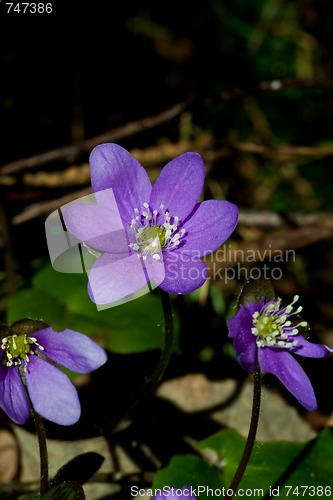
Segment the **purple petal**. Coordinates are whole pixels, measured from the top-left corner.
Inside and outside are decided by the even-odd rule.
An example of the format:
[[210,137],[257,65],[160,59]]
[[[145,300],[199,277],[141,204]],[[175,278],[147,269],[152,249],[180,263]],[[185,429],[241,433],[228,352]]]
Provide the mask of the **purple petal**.
[[202,286],[208,276],[206,264],[200,260],[196,259],[192,262],[191,259],[184,260],[181,255],[177,251],[167,252],[163,253],[165,268],[165,278],[159,287],[167,292],[175,294],[186,294]]
[[138,258],[138,254],[135,253],[130,256],[115,261],[109,254],[102,255],[93,265],[89,274],[89,286],[88,290],[91,300],[97,304],[107,304],[124,299],[126,297],[137,292],[145,286],[149,292],[147,279],[141,259]]
[[291,351],[298,355],[306,357],[319,358],[324,358],[328,356],[329,352],[325,346],[321,344],[315,344],[308,341],[301,335],[297,335],[292,337],[292,339],[298,341],[297,345],[291,348]]
[[205,173],[203,160],[199,154],[189,152],[181,155],[170,161],[162,170],[153,187],[150,199],[150,205],[152,209],[159,210],[161,204],[164,204],[165,210],[169,211],[171,216],[178,216],[180,221],[184,221],[187,216],[191,213],[199,198],[203,187]]
[[317,401],[310,381],[306,374],[302,368],[289,352],[282,350],[278,350],[265,347],[259,349],[258,356],[259,364],[262,371],[263,372],[271,373],[278,377],[284,385],[307,410],[314,411],[317,407]]
[[71,425],[79,420],[81,412],[80,403],[77,392],[74,386],[67,376],[56,367],[34,355],[30,357],[30,361],[27,365],[26,381],[30,397],[35,411],[45,418],[60,425]]
[[8,367],[0,364],[0,407],[16,424],[23,425],[28,419],[30,415],[30,409],[27,396],[19,373],[18,367],[14,366]]
[[184,221],[183,226],[187,234],[183,237],[186,241],[182,249],[184,251],[197,251],[199,258],[214,251],[218,248],[227,240],[234,230],[237,224],[238,218],[238,209],[236,205],[224,200],[210,200],[197,204],[194,210],[187,220]]
[[134,217],[134,208],[138,208],[140,212],[143,208],[143,203],[149,202],[151,190],[151,183],[145,170],[135,158],[126,150],[119,145],[110,143],[111,144],[102,144],[94,148],[90,156],[90,168],[92,187],[94,192],[102,191],[106,189],[112,188],[115,196],[119,211],[123,220],[129,225]]
[[126,236],[120,216],[116,205],[113,211],[95,204],[74,203],[63,208],[63,215],[65,223],[69,231],[77,238],[94,249],[104,252],[115,252],[119,253],[128,251]]
[[44,347],[43,353],[58,364],[75,372],[80,373],[88,373],[100,367],[106,362],[107,358],[106,353],[102,347],[90,338],[78,332],[68,329],[58,332],[54,331],[51,327],[37,331],[33,335],[37,340],[40,345]]
[[228,328],[229,332],[228,336],[233,339],[237,360],[248,373],[253,373],[255,362],[257,349],[255,336],[251,333],[251,329],[253,326],[253,321],[252,314],[260,307],[260,303],[250,303],[250,311],[242,305],[240,305],[239,309],[235,315],[227,321]]
[[146,260],[142,262],[146,273],[147,279],[153,289],[157,287],[164,281],[166,272],[165,268],[164,257],[165,253],[159,252],[160,260],[155,260],[152,255],[148,255]]

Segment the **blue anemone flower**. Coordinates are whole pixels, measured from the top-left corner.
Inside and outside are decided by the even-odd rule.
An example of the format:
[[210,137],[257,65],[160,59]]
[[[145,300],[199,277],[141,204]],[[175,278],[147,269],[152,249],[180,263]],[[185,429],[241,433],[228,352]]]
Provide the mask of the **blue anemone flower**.
[[90,338],[78,332],[68,329],[59,332],[55,331],[43,322],[27,318],[14,323],[9,327],[1,326],[0,375],[0,408],[17,424],[24,424],[29,418],[31,404],[36,412],[46,419],[61,425],[72,425],[80,419],[81,409],[76,388],[64,372],[58,368],[61,366],[77,373],[88,373],[97,369],[107,361],[107,355],[103,348]]
[[153,186],[146,171],[128,151],[116,144],[102,144],[94,148],[90,156],[90,168],[92,187],[97,203],[73,203],[66,207],[63,213],[65,223],[69,231],[98,257],[90,269],[88,290],[91,300],[97,304],[106,304],[115,302],[138,292],[152,282],[167,292],[177,294],[188,293],[200,287],[208,278],[207,267],[201,258],[213,252],[225,242],[235,229],[238,219],[238,207],[225,200],[210,200],[198,202],[204,185],[205,171],[203,160],[198,153],[190,152],[182,154],[172,160],[163,168]]
[[300,356],[314,358],[323,358],[328,356],[329,350],[325,345],[310,343],[300,332],[309,325],[304,320],[294,321],[302,309],[301,305],[294,311],[294,305],[300,297],[295,296],[291,304],[284,307],[280,298],[267,301],[263,298],[256,302],[247,302],[245,305],[241,304],[236,314],[228,321],[229,337],[233,339],[234,346],[237,358],[242,367],[249,373],[253,373],[257,359],[261,371],[274,374],[305,408],[313,412],[317,407],[317,402],[311,382],[295,357]]

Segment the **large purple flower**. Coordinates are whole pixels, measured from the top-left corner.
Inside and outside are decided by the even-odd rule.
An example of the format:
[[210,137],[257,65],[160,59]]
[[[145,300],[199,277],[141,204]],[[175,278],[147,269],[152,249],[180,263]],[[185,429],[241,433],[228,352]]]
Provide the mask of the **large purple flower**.
[[9,327],[1,326],[0,377],[0,408],[17,424],[24,424],[30,416],[30,406],[29,399],[35,411],[43,417],[60,425],[70,425],[75,423],[80,417],[81,410],[78,395],[75,387],[65,373],[59,369],[59,365],[78,373],[88,373],[98,368],[106,362],[107,357],[105,352],[98,344],[88,337],[75,331],[67,329],[57,332],[40,321],[27,318],[14,323]]
[[292,316],[298,315],[302,309],[301,305],[293,312],[293,307],[299,297],[295,296],[293,302],[286,307],[282,306],[280,298],[268,301],[263,298],[257,302],[249,302],[244,305],[240,305],[238,312],[228,322],[229,335],[233,340],[238,361],[247,372],[253,373],[257,359],[262,372],[274,374],[297,399],[304,407],[311,411],[317,409],[317,401],[310,381],[294,355],[315,358],[325,358],[330,351],[324,345],[312,343],[306,340],[300,332],[301,329],[308,326],[305,321],[294,322]]
[[[116,144],[101,144],[93,150],[90,157],[91,181],[97,204],[70,204],[64,211],[64,219],[67,227],[74,236],[86,244],[98,257],[89,272],[89,293],[92,300],[98,304],[105,304],[120,300],[141,289],[151,281],[169,293],[188,293],[201,286],[207,278],[207,268],[201,258],[220,247],[235,229],[238,218],[238,208],[226,200],[211,200],[197,203],[203,187],[205,173],[203,161],[199,154],[190,152],[182,154],[169,162],[163,169],[153,187],[145,170],[128,151]],[[121,231],[115,212],[115,204],[120,215]]]

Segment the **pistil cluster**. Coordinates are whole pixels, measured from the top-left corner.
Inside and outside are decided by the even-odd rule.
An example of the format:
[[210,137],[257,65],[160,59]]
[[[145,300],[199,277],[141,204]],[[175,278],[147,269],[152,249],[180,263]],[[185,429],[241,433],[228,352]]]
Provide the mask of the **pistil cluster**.
[[163,250],[171,250],[179,245],[182,237],[186,231],[183,227],[178,233],[179,219],[177,215],[171,217],[169,212],[164,210],[164,204],[160,205],[159,210],[151,210],[147,202],[143,204],[144,210],[140,213],[139,208],[134,208],[135,216],[132,220],[130,226],[134,233],[135,241],[129,244],[131,249],[138,252],[138,257],[146,260],[148,255],[151,254],[153,259],[160,260],[160,255]]
[[284,348],[288,349],[297,345],[298,341],[293,339],[293,337],[299,334],[298,327],[308,327],[307,322],[302,321],[294,325],[289,319],[291,316],[299,314],[302,310],[301,305],[293,312],[293,305],[298,301],[299,297],[296,295],[291,303],[286,308],[281,307],[281,300],[280,298],[264,305],[261,311],[256,311],[252,316],[254,325],[251,329],[251,333],[257,337],[256,341],[257,347],[271,347]]

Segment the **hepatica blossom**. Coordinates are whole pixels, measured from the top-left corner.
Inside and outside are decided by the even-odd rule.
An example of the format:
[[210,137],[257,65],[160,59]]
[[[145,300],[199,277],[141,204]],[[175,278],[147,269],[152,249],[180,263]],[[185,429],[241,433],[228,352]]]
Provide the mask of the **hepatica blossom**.
[[274,374],[305,408],[313,412],[317,407],[316,398],[310,381],[303,369],[297,361],[297,356],[316,358],[325,358],[328,354],[328,348],[319,344],[314,344],[306,340],[300,332],[303,328],[308,327],[307,322],[300,320],[298,322],[296,318],[302,309],[301,305],[294,311],[294,306],[299,297],[295,296],[291,304],[285,307],[283,306],[280,298],[267,301],[263,298],[256,302],[249,302],[244,305],[240,305],[239,309],[235,316],[228,320],[229,337],[233,339],[236,354],[239,362],[246,371],[250,373],[254,372],[257,357],[261,371]]
[[[96,304],[106,304],[123,299],[151,283],[170,293],[181,294],[188,293],[201,286],[207,278],[207,267],[200,258],[214,251],[225,242],[234,230],[238,219],[238,208],[226,200],[211,200],[198,202],[204,183],[204,164],[200,155],[192,152],[182,154],[169,162],[162,170],[153,187],[145,170],[128,151],[116,144],[101,144],[93,150],[90,157],[90,167],[92,187],[97,204],[72,203],[63,212],[65,224],[70,232],[81,241],[98,257],[90,269],[88,290],[91,298]],[[117,218],[118,210],[120,223]]]
[[35,411],[43,417],[60,425],[72,425],[80,418],[81,409],[77,392],[71,381],[59,367],[64,367],[78,373],[88,373],[98,368],[106,362],[107,357],[105,352],[98,344],[88,337],[78,332],[66,329],[58,333],[44,323],[40,321],[27,318],[14,323],[10,326],[0,326],[1,339],[0,362],[0,407],[16,424],[24,424],[30,416],[30,408],[29,399]]

